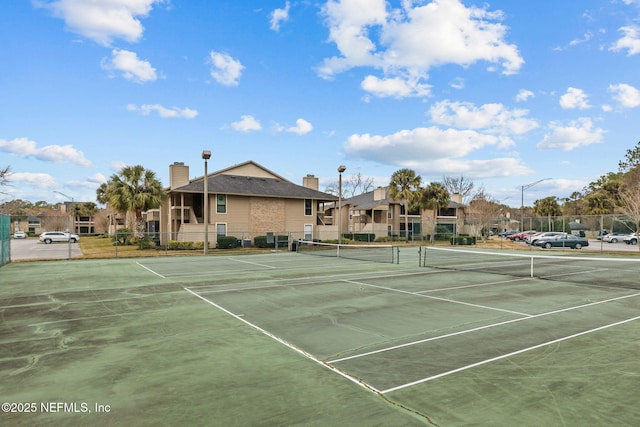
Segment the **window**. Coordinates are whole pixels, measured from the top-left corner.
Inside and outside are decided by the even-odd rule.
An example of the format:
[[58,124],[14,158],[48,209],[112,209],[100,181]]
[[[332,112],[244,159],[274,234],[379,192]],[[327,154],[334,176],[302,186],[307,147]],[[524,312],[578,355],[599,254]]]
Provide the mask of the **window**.
[[305,215],[307,216],[311,216],[312,214],[312,200],[310,199],[305,199],[304,204],[305,202]]
[[313,225],[311,224],[305,224],[304,227],[304,240],[305,240],[309,241],[313,239]]
[[218,194],[216,198],[216,212],[219,213],[226,213],[227,211],[227,204],[226,195],[222,194]]
[[390,205],[389,204],[387,216],[388,219],[392,219],[393,217],[393,207]]
[[227,232],[227,224],[225,223],[217,223],[216,226],[216,232],[217,236],[226,236]]

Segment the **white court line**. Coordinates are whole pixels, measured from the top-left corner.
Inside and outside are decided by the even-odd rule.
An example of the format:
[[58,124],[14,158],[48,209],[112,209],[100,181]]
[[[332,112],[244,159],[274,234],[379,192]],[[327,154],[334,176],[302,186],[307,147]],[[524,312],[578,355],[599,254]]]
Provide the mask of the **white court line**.
[[504,325],[560,313],[597,305],[616,301],[628,298],[636,297],[640,296],[640,293],[628,295],[609,299],[556,310],[553,311],[505,321],[452,333],[424,339],[411,342],[394,346],[372,351],[355,355],[328,361],[331,364],[385,352],[437,340],[465,334]]
[[386,287],[359,282],[352,280],[342,280],[345,282],[354,284],[382,289],[395,292],[417,296],[424,298],[432,299],[447,302],[475,307],[490,310],[509,313],[521,316],[525,316],[529,317],[533,315],[504,309],[503,309],[475,304],[458,301],[450,299],[420,294],[421,293],[407,291]]
[[528,277],[524,278],[518,278],[499,281],[490,282],[475,284],[456,286],[451,287],[434,289],[430,290],[416,291],[417,294],[425,293],[447,291],[452,290],[465,289],[470,288],[487,286],[492,285],[510,283],[520,281],[529,281],[533,278]]
[[349,380],[362,387],[379,395],[380,391],[366,383],[345,373],[299,348],[289,343],[283,339],[246,320],[241,316],[235,314],[221,306],[199,295],[188,288],[183,288],[188,292],[205,302],[213,306],[262,333],[267,336],[291,349],[309,359]]
[[449,371],[398,386],[383,390],[379,393],[385,394],[409,387],[423,383],[459,372],[486,364],[536,349],[554,344],[588,334],[624,324],[640,319],[640,315],[632,318],[610,324],[557,339],[499,356],[472,364]]
[[145,266],[139,262],[136,262],[136,264],[150,272],[164,279],[166,279],[166,277]]
[[252,262],[244,260],[242,260],[230,257],[229,259],[230,259],[237,262],[245,263],[254,265],[271,269],[277,269],[281,267],[278,267],[274,266],[258,263]]

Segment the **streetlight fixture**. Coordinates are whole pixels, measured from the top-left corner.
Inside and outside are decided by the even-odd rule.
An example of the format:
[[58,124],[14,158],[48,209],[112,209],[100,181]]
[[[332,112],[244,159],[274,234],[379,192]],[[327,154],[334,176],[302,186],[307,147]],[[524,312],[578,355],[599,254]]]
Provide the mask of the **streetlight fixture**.
[[74,198],[63,193],[59,191],[54,191],[54,193],[56,193],[68,198],[71,199],[71,212],[69,216],[69,225],[68,223],[69,228],[68,233],[69,231],[68,252],[68,257],[70,260],[71,256],[71,238],[72,229],[74,233],[75,231],[75,212],[73,212],[75,204]]
[[207,161],[211,158],[211,151],[207,150],[202,150],[202,159],[204,159],[204,190],[203,194],[204,204],[204,225],[205,223],[204,232],[204,255],[208,255],[208,232],[209,216],[208,209],[209,205],[208,188],[208,165]]
[[521,186],[521,212],[520,231],[524,231],[524,190],[528,189],[542,182],[547,180],[551,180],[553,178],[545,178],[535,182]]
[[342,238],[342,219],[341,215],[342,203],[342,173],[346,170],[346,166],[341,165],[338,167],[339,177],[339,192],[338,215],[338,244],[341,244]]

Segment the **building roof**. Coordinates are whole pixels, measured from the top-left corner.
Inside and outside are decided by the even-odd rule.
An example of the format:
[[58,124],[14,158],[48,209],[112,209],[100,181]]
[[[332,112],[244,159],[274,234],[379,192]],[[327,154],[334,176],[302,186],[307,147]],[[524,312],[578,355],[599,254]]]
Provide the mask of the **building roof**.
[[[375,190],[365,193],[343,200],[342,203],[344,206],[349,205],[356,209],[365,210],[376,208],[384,208],[392,203],[401,203],[401,201],[395,201],[388,197],[388,188],[385,188],[385,198],[374,200],[374,196]],[[452,200],[449,201],[448,208],[463,208],[465,205]]]
[[[296,198],[313,199],[331,201],[338,200],[338,197],[306,187],[295,184],[285,179],[235,175],[220,174],[216,175],[209,175],[208,180],[208,192],[211,194],[220,193],[218,194],[253,196],[288,198]],[[202,177],[192,181],[187,185],[174,189],[175,192],[202,193],[204,190],[204,181]]]
[[[342,203],[344,205],[351,205],[354,209],[367,210],[372,209],[379,206],[382,208],[386,208],[390,203],[393,203],[393,201],[387,197],[378,200],[374,200],[375,190],[365,193],[343,200]],[[386,188],[385,190],[385,196],[387,193]]]

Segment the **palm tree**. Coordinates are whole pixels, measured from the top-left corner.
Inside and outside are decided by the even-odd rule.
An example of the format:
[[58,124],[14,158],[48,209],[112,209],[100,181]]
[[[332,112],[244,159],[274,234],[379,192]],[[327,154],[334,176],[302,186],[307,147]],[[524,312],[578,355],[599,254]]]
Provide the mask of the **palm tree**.
[[541,216],[548,216],[548,224],[549,228],[548,231],[551,231],[551,216],[558,216],[562,214],[561,210],[556,197],[552,196],[539,200],[534,201],[534,213]]
[[441,209],[447,208],[451,199],[450,195],[446,188],[441,183],[435,182],[424,188],[419,191],[418,205],[423,209],[428,209],[434,211],[434,217],[432,223],[433,225],[431,235],[431,243],[434,239],[437,212]]
[[412,170],[405,168],[394,172],[391,178],[389,186],[389,196],[393,201],[402,200],[405,213],[405,234],[407,243],[409,238],[408,227],[409,204],[415,199],[416,192],[419,188],[421,183],[421,177]]
[[135,214],[135,229],[140,237],[144,229],[144,221],[142,216],[142,212],[152,209],[158,208],[165,199],[166,194],[160,182],[153,171],[147,170],[139,164],[135,166],[127,166],[122,169],[119,174],[114,174],[106,184],[99,187],[97,191],[97,200],[100,202],[108,201],[109,204],[116,212],[126,214],[130,212]]

